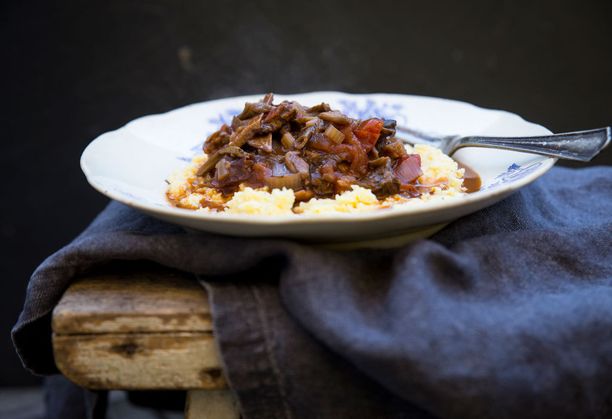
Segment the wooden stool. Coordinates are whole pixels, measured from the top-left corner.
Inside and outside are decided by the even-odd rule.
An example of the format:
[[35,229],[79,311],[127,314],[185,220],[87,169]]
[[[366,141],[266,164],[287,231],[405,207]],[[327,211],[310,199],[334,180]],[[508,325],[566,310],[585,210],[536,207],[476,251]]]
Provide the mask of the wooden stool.
[[64,376],[80,386],[94,390],[187,390],[186,419],[220,419],[239,418],[239,413],[232,395],[228,389],[222,371],[220,358],[212,332],[212,324],[207,294],[192,276],[174,271],[157,270],[140,273],[90,275],[74,282],[65,293],[52,314],[53,346],[56,364]]

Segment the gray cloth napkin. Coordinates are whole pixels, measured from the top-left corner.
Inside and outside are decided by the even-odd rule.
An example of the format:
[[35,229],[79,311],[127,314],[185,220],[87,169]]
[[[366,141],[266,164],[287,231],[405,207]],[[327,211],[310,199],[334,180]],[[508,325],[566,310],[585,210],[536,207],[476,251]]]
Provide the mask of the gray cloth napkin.
[[24,309],[13,331],[14,344],[26,367],[39,374],[56,373],[50,346],[50,312],[72,279],[86,270],[109,261],[144,260],[198,274],[209,287],[216,333],[230,382],[246,418],[611,418],[612,412],[612,167],[575,170],[556,168],[535,183],[494,206],[458,220],[427,241],[422,240],[398,249],[337,252],[281,240],[243,239],[206,234],[188,234],[179,228],[151,218],[114,202],[72,243],[44,261],[30,279]]

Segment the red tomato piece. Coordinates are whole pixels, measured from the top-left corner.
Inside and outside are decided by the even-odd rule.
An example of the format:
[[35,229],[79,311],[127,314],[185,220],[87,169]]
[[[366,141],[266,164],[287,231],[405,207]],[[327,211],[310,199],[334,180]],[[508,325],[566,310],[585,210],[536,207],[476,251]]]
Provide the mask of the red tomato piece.
[[383,119],[374,118],[362,121],[359,125],[354,131],[355,136],[359,139],[365,152],[368,153],[374,147],[380,136],[381,131],[383,127],[384,123]]

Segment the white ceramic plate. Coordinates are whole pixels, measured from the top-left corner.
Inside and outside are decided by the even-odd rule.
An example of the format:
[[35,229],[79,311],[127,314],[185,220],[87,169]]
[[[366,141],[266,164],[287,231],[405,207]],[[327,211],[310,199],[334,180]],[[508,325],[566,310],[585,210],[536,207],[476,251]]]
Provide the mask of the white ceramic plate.
[[[166,179],[170,173],[186,165],[196,153],[200,153],[205,138],[242,109],[245,102],[259,100],[264,94],[223,99],[195,104],[161,114],[142,117],[117,130],[103,134],[88,145],[81,157],[81,167],[91,185],[105,195],[160,219],[195,229],[236,236],[257,236],[286,237],[327,242],[343,242],[375,239],[405,234],[421,236],[430,234],[445,224],[462,216],[491,205],[538,178],[553,166],[555,159],[525,153],[479,148],[466,148],[457,152],[453,157],[476,170],[482,178],[483,188],[475,193],[426,205],[352,214],[315,215],[262,216],[203,213],[172,207],[165,199]],[[441,134],[519,136],[550,134],[546,128],[526,121],[514,114],[505,111],[485,109],[463,102],[437,98],[391,94],[350,94],[335,92],[314,92],[305,94],[275,95],[275,104],[288,98],[310,106],[324,101],[354,118],[379,116],[398,120],[398,124],[426,132]]]

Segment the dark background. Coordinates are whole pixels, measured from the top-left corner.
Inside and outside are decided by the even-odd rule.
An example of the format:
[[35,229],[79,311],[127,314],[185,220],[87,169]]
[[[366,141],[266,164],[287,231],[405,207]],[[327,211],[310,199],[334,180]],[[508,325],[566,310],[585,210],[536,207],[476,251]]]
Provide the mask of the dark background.
[[[473,1],[469,2],[403,1],[334,2],[330,0],[309,2],[161,1],[91,1],[81,2],[4,1],[0,7],[1,163],[3,185],[1,202],[0,349],[0,385],[23,385],[37,382],[21,366],[10,344],[9,331],[18,314],[28,277],[41,260],[74,237],[108,201],[88,186],[79,169],[79,156],[88,142],[103,132],[117,128],[136,117],[208,99],[270,91],[288,93],[327,89],[354,92],[395,92],[454,98],[486,107],[506,109],[558,132],[599,127],[612,124],[612,1]],[[592,164],[612,164],[612,149],[596,158]]]

